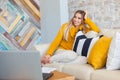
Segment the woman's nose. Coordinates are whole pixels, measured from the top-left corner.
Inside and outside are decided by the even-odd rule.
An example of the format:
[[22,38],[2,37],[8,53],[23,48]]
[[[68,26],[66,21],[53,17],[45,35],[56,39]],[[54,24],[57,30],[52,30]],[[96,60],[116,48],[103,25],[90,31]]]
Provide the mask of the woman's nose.
[[78,18],[75,18],[75,21],[78,21]]

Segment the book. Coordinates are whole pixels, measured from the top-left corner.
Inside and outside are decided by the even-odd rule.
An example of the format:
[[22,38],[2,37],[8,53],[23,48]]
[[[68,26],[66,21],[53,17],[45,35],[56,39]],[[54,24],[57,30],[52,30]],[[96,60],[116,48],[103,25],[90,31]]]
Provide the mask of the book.
[[22,41],[20,43],[21,46],[25,46],[24,45],[27,41],[32,35],[35,31],[36,30],[35,27],[32,27],[30,31],[29,30],[28,34],[26,34]]

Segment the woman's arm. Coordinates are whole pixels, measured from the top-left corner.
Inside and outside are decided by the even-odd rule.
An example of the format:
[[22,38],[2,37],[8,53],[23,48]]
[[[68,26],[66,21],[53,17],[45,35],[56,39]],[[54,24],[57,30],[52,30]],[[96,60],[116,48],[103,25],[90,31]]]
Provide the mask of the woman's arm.
[[47,55],[48,55],[52,56],[54,53],[54,52],[58,47],[63,37],[64,33],[64,26],[67,24],[63,24],[57,35],[54,40],[51,44],[46,54]]
[[88,17],[85,21],[85,23],[89,25],[91,30],[98,32],[100,32],[100,30],[98,26],[89,18]]

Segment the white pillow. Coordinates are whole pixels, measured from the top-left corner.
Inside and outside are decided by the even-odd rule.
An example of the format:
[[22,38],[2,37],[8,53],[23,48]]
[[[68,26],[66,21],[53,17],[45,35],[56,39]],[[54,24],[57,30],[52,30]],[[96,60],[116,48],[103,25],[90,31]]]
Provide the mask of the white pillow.
[[73,51],[74,51],[80,55],[81,56],[83,56],[88,57],[90,52],[92,48],[96,42],[101,36],[96,37],[92,38],[87,38],[80,30],[76,35],[73,47]]
[[79,55],[78,54],[71,50],[68,50],[58,49],[55,53],[51,58],[51,62],[58,63],[67,63],[74,60],[75,59],[77,59],[75,58]]
[[108,52],[108,56],[106,65],[106,69],[109,70],[113,70],[120,69],[120,33],[118,32],[117,31],[111,42],[110,47]]

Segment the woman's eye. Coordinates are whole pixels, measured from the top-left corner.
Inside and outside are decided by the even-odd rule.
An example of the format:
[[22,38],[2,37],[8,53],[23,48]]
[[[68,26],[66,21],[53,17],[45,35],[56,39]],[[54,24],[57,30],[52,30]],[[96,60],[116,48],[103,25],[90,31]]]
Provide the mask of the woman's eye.
[[82,18],[74,16],[74,18],[82,19]]
[[79,18],[77,19],[81,19],[83,18]]
[[77,18],[75,15],[74,18]]

